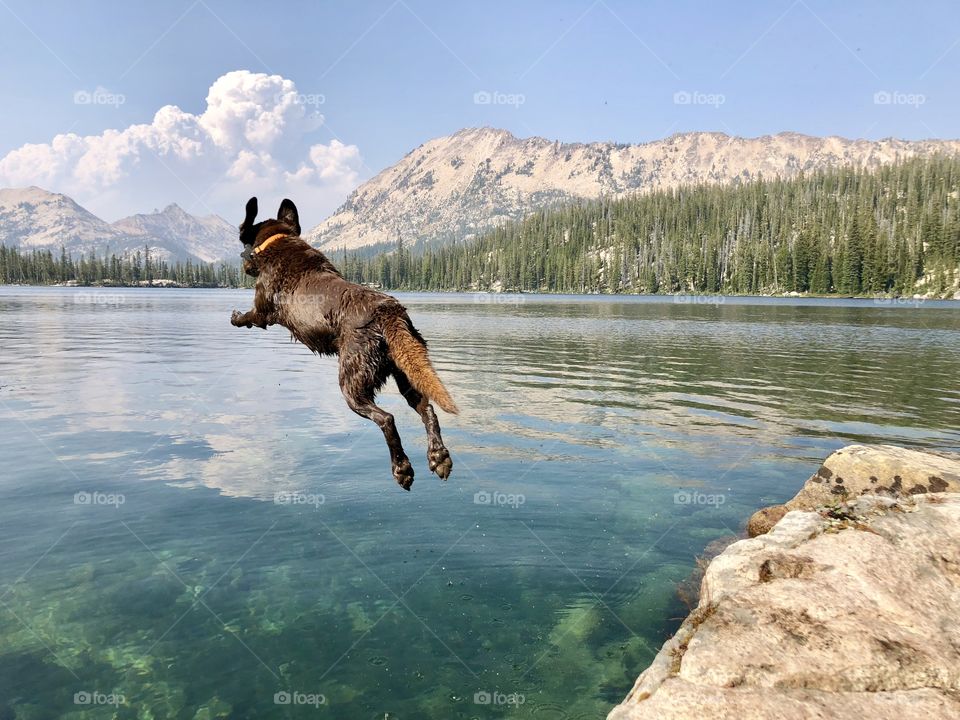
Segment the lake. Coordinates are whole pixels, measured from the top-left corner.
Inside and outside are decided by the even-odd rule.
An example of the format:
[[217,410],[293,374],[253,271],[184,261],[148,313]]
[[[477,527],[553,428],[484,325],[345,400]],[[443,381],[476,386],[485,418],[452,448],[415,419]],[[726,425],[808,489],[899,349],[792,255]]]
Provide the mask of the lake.
[[337,386],[335,359],[314,357],[279,327],[266,331],[231,328],[230,311],[250,308],[251,291],[0,288],[0,718],[352,718],[375,720],[486,718],[600,719],[619,700],[688,610],[676,593],[707,544],[739,533],[752,510],[790,498],[830,451],[857,441],[957,450],[960,440],[960,303],[783,299],[449,295],[401,294],[462,414],[439,417],[455,466],[446,484],[428,472],[423,426],[391,384],[380,401],[395,417],[417,476],[410,494],[395,485],[381,431],[348,411]]

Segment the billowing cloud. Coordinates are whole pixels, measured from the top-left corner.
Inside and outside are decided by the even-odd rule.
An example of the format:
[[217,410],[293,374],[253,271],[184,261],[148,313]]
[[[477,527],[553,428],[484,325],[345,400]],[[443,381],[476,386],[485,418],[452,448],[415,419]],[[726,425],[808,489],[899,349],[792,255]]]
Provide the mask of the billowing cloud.
[[300,94],[292,80],[277,76],[235,70],[217,79],[209,89],[204,112],[195,115],[170,104],[159,109],[150,123],[106,130],[98,135],[81,136],[71,133],[57,135],[49,143],[24,145],[0,158],[0,187],[33,185],[68,194],[106,219],[163,206],[173,200],[198,213],[212,210],[233,221],[250,195],[260,195],[265,207],[282,196],[290,196],[299,204],[305,224],[320,222],[357,184],[362,163],[358,147],[332,140],[327,144],[309,142],[309,137],[323,125],[324,117],[315,110],[317,96]]

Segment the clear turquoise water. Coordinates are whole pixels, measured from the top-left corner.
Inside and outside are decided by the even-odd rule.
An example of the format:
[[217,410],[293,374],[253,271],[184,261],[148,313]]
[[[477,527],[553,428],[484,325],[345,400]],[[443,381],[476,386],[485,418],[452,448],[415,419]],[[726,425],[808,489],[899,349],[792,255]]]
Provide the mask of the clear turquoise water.
[[[228,324],[230,309],[249,307],[250,292],[0,288],[0,718],[484,718],[600,718],[621,698],[686,611],[674,592],[708,542],[739,532],[752,509],[791,497],[825,454],[849,442],[877,441],[953,449],[960,448],[960,304],[886,305],[865,301],[736,300],[678,303],[665,298],[402,296],[463,412],[440,420],[456,466],[447,484],[428,474],[421,423],[391,387],[382,402],[396,417],[418,477],[409,495],[394,485],[381,432],[346,409],[337,389],[335,363],[291,344],[283,330],[237,330]],[[477,504],[477,492],[495,493],[510,504]],[[277,493],[291,493],[314,504],[276,503]]]

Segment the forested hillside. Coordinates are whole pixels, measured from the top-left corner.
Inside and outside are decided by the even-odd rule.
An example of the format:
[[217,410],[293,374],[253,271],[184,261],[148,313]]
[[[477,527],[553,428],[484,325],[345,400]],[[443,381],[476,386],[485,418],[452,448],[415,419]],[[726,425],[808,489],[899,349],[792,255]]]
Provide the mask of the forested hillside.
[[660,293],[684,292],[745,294],[791,292],[856,294],[929,292],[939,294],[955,287],[960,276],[960,158],[943,156],[908,160],[869,171],[853,168],[833,169],[789,180],[759,179],[734,186],[700,185],[619,199],[577,203],[560,209],[535,213],[522,221],[509,223],[472,241],[419,251],[402,246],[374,257],[347,254],[334,258],[349,278],[394,289]]
[[0,245],[0,284],[48,285],[62,283],[76,283],[80,285],[132,286],[165,280],[187,287],[236,287],[252,284],[252,279],[246,277],[236,265],[183,261],[173,263],[153,258],[148,248],[123,257],[113,256],[106,258],[91,254],[75,258],[63,250],[56,255],[48,250],[21,251]]

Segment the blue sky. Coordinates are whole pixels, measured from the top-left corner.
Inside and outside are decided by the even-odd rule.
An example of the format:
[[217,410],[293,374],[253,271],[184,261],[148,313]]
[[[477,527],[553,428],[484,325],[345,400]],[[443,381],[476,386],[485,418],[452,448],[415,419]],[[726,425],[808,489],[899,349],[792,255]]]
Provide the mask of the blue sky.
[[[176,201],[194,212],[215,211],[234,219],[246,185],[267,195],[298,190],[322,216],[342,201],[351,188],[428,139],[468,126],[487,125],[567,141],[643,142],[684,131],[711,130],[750,136],[787,131],[872,138],[959,137],[960,4],[953,2],[896,3],[807,0],[726,3],[593,1],[457,3],[420,0],[266,3],[189,0],[160,3],[64,3],[0,0],[0,177],[0,185],[34,184],[69,193],[109,219]],[[218,79],[238,69],[292,81],[281,89],[298,102],[303,113],[276,115],[276,137],[231,138],[233,108],[204,122],[207,94]],[[244,104],[244,92],[255,92],[266,111],[278,88],[231,75],[220,102]],[[159,129],[103,138],[103,132],[154,122],[155,112],[170,104],[184,112]],[[92,141],[53,141],[67,133]],[[113,166],[118,146],[127,154]],[[253,121],[256,107],[238,122]],[[144,143],[150,152],[129,148]]]

